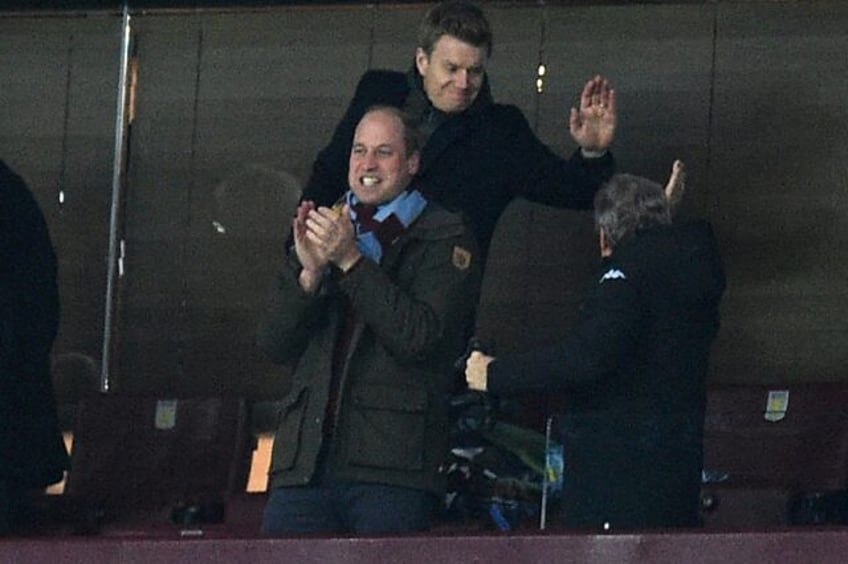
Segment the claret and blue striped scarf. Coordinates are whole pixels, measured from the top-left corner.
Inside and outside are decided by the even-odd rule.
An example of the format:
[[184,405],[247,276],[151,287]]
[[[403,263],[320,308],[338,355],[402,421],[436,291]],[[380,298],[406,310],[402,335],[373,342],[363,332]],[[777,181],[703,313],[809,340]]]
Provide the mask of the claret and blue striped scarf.
[[403,232],[422,212],[428,203],[420,191],[412,189],[403,192],[390,202],[376,206],[361,204],[351,190],[346,193],[345,197],[350,207],[350,215],[356,229],[357,241],[361,254],[379,265],[383,255],[383,249],[391,245]]

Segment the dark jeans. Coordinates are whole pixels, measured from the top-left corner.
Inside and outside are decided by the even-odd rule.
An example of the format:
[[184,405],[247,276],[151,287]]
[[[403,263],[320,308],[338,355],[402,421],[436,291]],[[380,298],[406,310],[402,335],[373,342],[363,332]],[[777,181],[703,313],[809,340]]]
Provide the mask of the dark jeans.
[[264,512],[262,528],[263,534],[271,536],[318,533],[344,533],[367,534],[415,532],[429,529],[435,497],[431,492],[402,487],[363,483],[337,483],[326,478],[321,484],[313,486],[277,488],[271,490]]

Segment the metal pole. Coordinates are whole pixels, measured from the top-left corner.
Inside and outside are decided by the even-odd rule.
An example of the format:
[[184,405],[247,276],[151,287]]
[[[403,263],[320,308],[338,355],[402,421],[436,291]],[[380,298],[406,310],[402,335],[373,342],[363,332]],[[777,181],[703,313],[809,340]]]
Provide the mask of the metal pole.
[[114,300],[116,271],[118,256],[118,214],[121,196],[124,165],[127,87],[131,36],[131,26],[128,2],[123,3],[121,48],[115,128],[111,210],[110,215],[110,233],[108,254],[103,343],[101,361],[100,392],[108,392],[110,388],[110,360],[113,304]]
[[547,502],[549,487],[549,483],[551,471],[550,458],[551,432],[553,416],[549,416],[546,422],[544,464],[540,513],[540,522],[539,526],[540,530],[545,530],[546,526]]

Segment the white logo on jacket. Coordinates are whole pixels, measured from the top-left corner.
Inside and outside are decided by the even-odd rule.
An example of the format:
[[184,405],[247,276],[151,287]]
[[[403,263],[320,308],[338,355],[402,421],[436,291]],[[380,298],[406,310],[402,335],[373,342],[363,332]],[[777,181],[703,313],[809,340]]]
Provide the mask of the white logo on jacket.
[[622,279],[626,279],[625,275],[622,271],[613,268],[606,272],[600,279],[599,283],[603,283],[605,280]]

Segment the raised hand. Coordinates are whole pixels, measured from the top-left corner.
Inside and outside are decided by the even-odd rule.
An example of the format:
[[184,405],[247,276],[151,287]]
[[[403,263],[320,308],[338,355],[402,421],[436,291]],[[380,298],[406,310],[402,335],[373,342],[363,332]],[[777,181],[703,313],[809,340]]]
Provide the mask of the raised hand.
[[685,190],[686,169],[683,162],[679,159],[674,161],[669,179],[665,187],[665,194],[670,207],[673,212],[682,200]]
[[607,80],[600,76],[596,76],[587,82],[581,94],[579,109],[572,107],[570,113],[569,126],[571,134],[576,143],[586,151],[597,152],[606,151],[613,142],[617,120],[617,111],[614,91]]

